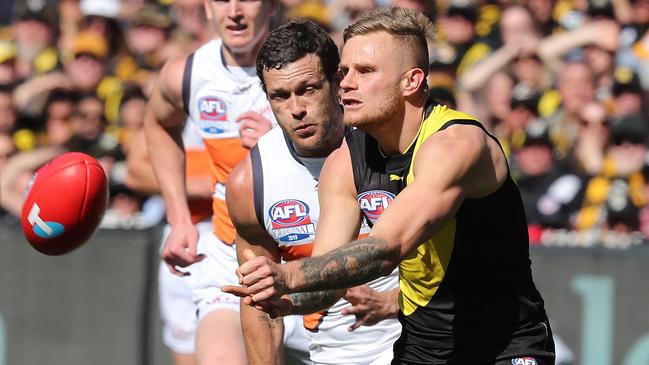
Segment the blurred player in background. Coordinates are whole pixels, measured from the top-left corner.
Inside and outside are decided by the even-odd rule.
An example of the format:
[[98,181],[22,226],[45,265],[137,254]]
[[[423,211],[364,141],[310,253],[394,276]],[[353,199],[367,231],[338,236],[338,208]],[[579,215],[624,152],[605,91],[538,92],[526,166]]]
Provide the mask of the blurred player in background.
[[[269,30],[269,21],[277,6],[275,0],[227,1],[206,1],[204,5],[207,18],[220,37],[205,44],[190,56],[173,58],[165,64],[149,101],[144,124],[149,155],[167,207],[167,219],[172,228],[161,255],[171,271],[180,275],[190,275],[179,268],[204,261],[192,269],[194,280],[194,298],[197,303],[199,320],[196,335],[196,356],[199,364],[245,364],[246,357],[239,315],[239,299],[220,290],[221,285],[237,282],[233,274],[237,264],[234,242],[235,230],[228,216],[225,200],[225,183],[231,169],[246,155],[257,139],[272,127],[274,119],[259,83],[254,66],[257,52]],[[188,115],[202,138],[210,156],[213,182],[213,227],[218,243],[201,246],[201,255],[197,251],[198,232],[192,221],[188,206],[184,175],[184,151],[181,138],[182,125]]]
[[[242,251],[249,249],[276,262],[292,260],[308,256],[324,252],[331,242],[319,247],[320,239],[314,244],[315,232],[320,213],[317,188],[320,171],[326,157],[341,144],[345,131],[338,95],[337,75],[339,56],[335,43],[322,28],[310,21],[294,21],[275,29],[262,46],[257,61],[257,70],[271,106],[281,128],[276,128],[261,138],[248,157],[233,170],[228,181],[227,201],[230,214],[237,229],[236,244],[240,262],[245,262]],[[330,307],[324,312],[311,314],[322,308],[302,308],[301,314],[306,314],[304,323],[311,333],[310,357],[313,362],[319,364],[389,364],[393,356],[392,345],[399,335],[401,327],[397,319],[398,269],[364,286],[348,290],[345,301],[325,292],[317,305]],[[250,365],[274,364],[280,356],[283,324],[282,319],[271,319],[256,308],[241,304],[242,323]],[[370,227],[357,225],[354,233],[367,235]]]
[[[163,342],[172,352],[175,365],[196,365],[195,355],[196,307],[192,297],[192,276],[183,277],[172,274],[162,261],[158,273],[158,288],[160,313],[163,324]],[[183,129],[182,137],[186,159],[186,188],[190,213],[199,233],[199,241],[201,245],[218,244],[218,240],[214,237],[211,221],[212,212],[211,205],[211,177],[209,173],[210,159],[202,140],[191,124],[187,122]],[[156,194],[161,191],[149,160],[144,131],[140,129],[131,140],[128,158],[128,172],[126,183],[130,188],[142,193]],[[162,248],[169,235],[172,227],[167,224],[163,231]]]

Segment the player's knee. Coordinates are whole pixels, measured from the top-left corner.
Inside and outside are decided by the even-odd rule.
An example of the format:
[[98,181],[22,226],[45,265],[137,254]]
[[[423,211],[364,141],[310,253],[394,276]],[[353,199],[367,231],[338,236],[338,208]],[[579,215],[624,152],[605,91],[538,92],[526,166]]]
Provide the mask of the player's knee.
[[214,310],[205,315],[199,322],[196,338],[196,354],[199,365],[238,364],[244,365],[247,363],[244,343],[240,325],[239,313],[231,310]]

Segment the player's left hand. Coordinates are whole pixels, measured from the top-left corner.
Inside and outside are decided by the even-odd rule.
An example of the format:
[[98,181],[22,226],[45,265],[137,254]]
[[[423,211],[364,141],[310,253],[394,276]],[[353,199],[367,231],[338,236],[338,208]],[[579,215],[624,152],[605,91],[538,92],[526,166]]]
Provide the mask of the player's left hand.
[[250,149],[255,146],[259,138],[269,131],[272,127],[272,122],[259,113],[252,111],[247,112],[243,113],[236,118],[236,122],[241,124],[240,125],[239,133],[242,141],[242,145],[247,148]]
[[347,289],[344,299],[351,303],[351,307],[345,308],[340,312],[344,315],[355,315],[356,321],[353,325],[348,328],[348,331],[352,331],[362,326],[370,326],[388,318],[396,318],[398,311],[397,295],[398,291],[393,290],[386,292],[379,292],[372,289],[367,285],[363,285]]
[[221,287],[222,291],[241,297],[244,304],[248,305],[257,306],[263,310],[264,307],[272,307],[271,302],[278,300],[287,292],[286,281],[287,275],[281,264],[276,263],[264,256],[257,257],[250,249],[245,249],[243,252],[246,262],[236,269],[236,274],[239,279],[240,286],[228,285]]

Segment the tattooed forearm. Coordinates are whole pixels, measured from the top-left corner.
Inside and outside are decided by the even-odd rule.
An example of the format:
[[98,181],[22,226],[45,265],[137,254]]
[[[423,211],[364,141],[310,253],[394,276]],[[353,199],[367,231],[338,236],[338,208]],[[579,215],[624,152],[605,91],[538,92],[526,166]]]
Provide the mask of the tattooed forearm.
[[269,328],[276,328],[280,325],[284,325],[283,324],[282,318],[270,318],[268,314],[262,312],[262,313],[259,314],[257,318],[259,322],[267,322]]
[[293,304],[293,308],[292,312],[295,314],[301,314],[305,315],[329,308],[339,299],[344,295],[345,291],[343,290],[335,291],[337,290],[331,290],[327,291],[305,292],[288,294]]
[[366,238],[357,240],[330,252],[322,256],[312,257],[301,261],[300,268],[303,282],[297,290],[302,291],[310,291],[338,289],[342,289],[366,283],[380,276],[388,274],[399,262],[399,253],[394,248],[390,248],[385,240],[373,237]]

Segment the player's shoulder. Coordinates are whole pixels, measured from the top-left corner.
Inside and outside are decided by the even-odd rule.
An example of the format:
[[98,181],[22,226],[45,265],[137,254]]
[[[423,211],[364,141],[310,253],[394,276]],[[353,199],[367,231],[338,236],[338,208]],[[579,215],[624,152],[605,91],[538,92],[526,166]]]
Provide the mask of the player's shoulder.
[[321,190],[327,190],[327,187],[331,187],[335,186],[339,187],[343,186],[354,187],[353,173],[349,148],[347,143],[344,139],[340,147],[332,152],[330,154],[325,161],[320,176],[320,182]]
[[252,167],[250,155],[250,153],[233,168],[228,177],[227,184],[227,189],[226,189],[228,197],[227,196],[226,201],[231,195],[237,197],[245,193],[252,190]]
[[167,61],[165,63],[161,69],[158,80],[158,84],[159,92],[169,100],[180,101],[182,97],[183,78],[187,61],[189,55],[184,54],[174,56]]

